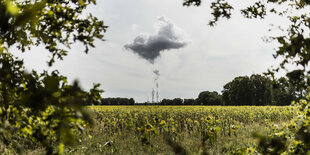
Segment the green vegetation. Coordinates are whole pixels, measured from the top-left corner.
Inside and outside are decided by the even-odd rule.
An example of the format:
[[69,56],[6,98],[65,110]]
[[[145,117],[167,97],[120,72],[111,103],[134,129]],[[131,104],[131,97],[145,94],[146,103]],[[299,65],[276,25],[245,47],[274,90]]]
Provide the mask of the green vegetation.
[[67,78],[59,74],[57,70],[50,72],[37,73],[35,70],[30,73],[25,71],[23,61],[16,58],[9,51],[11,47],[17,47],[21,52],[30,51],[32,46],[43,46],[52,55],[48,65],[52,65],[55,59],[62,59],[69,52],[64,48],[70,48],[70,46],[77,42],[82,42],[85,47],[85,52],[87,53],[89,46],[94,47],[93,43],[95,39],[103,39],[102,34],[107,27],[103,25],[103,22],[91,15],[83,18],[82,13],[88,5],[95,3],[95,0],[63,1],[41,0],[36,1],[28,0],[23,1],[13,0],[0,0],[0,109],[0,154],[19,154],[27,150],[34,148],[43,148],[45,154],[61,154],[64,150],[65,146],[72,145],[77,142],[79,136],[84,129],[84,126],[92,126],[92,120],[90,119],[89,112],[82,106],[88,103],[96,102],[101,99],[100,95],[102,91],[98,89],[99,85],[97,83],[89,92],[82,90],[76,81],[71,85],[67,83]]
[[223,92],[222,90],[223,96],[223,100],[225,105],[254,105],[258,106],[269,105],[276,105],[281,106],[286,105],[290,105],[292,101],[295,101],[304,98],[303,94],[307,92],[306,88],[303,87],[298,89],[294,85],[290,83],[288,79],[284,77],[277,79],[271,80],[270,78],[260,75],[254,74],[249,77],[247,76],[241,76],[237,77],[230,82],[225,85]]
[[117,154],[166,154],[181,153],[196,154],[200,153],[221,154],[230,154],[236,151],[253,149],[257,151],[259,147],[258,139],[254,138],[252,133],[258,133],[266,136],[290,122],[294,115],[296,108],[292,107],[276,107],[268,106],[264,107],[246,106],[227,106],[223,107],[217,106],[90,106],[89,108],[95,110],[95,128],[86,131],[85,137],[77,146],[66,149],[66,153],[77,154],[108,154],[112,153]]
[[97,104],[93,104],[96,105],[134,105],[135,103],[134,99],[132,98],[128,99],[126,98],[104,98],[100,100],[102,101],[101,102]]

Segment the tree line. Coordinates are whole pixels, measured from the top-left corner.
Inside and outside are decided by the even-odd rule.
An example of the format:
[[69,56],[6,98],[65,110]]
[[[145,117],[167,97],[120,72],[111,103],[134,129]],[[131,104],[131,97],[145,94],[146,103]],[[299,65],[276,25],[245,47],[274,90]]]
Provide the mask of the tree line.
[[[231,81],[224,85],[221,94],[215,91],[204,91],[200,93],[196,99],[184,99],[180,98],[168,99],[164,99],[158,103],[151,103],[147,102],[143,103],[136,103],[133,98],[105,98],[101,99],[101,102],[93,103],[91,105],[232,105],[230,106],[247,105],[259,106],[270,105],[275,105],[279,106],[290,105],[291,101],[298,100],[304,97],[307,91],[296,86],[295,82],[288,79],[290,78],[283,77],[276,79],[272,80],[271,78],[258,74],[254,74],[250,76],[240,76],[235,78]],[[307,83],[307,79],[305,77],[303,83]],[[292,73],[287,75],[292,77]]]
[[235,78],[224,86],[222,91],[222,95],[223,105],[253,105],[257,106],[272,105],[277,105],[281,106],[286,105],[290,105],[291,102],[295,100],[301,99],[303,96],[299,89],[288,80],[288,78],[282,77],[278,79],[271,80],[271,79],[265,76],[255,74],[250,76],[240,76]]
[[101,105],[135,105],[135,100],[132,98],[103,98],[101,101]]

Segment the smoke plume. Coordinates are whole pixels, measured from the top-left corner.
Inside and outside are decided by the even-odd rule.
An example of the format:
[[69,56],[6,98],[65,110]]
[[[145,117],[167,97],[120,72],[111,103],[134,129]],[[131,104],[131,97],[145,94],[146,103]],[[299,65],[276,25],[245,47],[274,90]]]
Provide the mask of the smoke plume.
[[157,22],[158,28],[157,33],[152,35],[146,34],[141,34],[136,37],[133,41],[134,42],[124,45],[124,49],[130,50],[137,54],[142,58],[145,59],[151,63],[153,63],[156,58],[160,56],[160,52],[163,51],[167,51],[173,49],[179,49],[185,47],[188,43],[184,40],[184,36],[182,35],[182,31],[167,19],[164,17],[159,17],[158,20],[158,24]]
[[160,70],[154,70],[153,72],[156,76],[160,76],[159,71]]

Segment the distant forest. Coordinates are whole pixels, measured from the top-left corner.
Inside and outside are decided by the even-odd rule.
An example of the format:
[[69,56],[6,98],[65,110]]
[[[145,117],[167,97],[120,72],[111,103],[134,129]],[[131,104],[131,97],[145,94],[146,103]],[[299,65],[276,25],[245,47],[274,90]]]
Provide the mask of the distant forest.
[[[229,106],[248,105],[258,106],[271,105],[281,106],[290,105],[291,101],[298,100],[304,98],[307,91],[298,87],[294,86],[294,81],[289,81],[288,78],[282,77],[278,79],[272,79],[268,77],[256,74],[249,76],[240,76],[235,78],[231,81],[224,85],[221,94],[215,91],[204,91],[200,93],[196,99],[184,99],[180,98],[168,99],[163,99],[158,103],[151,103],[147,102],[143,103],[136,103],[133,98],[103,98],[100,103],[90,103],[90,105],[225,105]],[[306,85],[307,81],[299,81],[300,84],[304,83]]]

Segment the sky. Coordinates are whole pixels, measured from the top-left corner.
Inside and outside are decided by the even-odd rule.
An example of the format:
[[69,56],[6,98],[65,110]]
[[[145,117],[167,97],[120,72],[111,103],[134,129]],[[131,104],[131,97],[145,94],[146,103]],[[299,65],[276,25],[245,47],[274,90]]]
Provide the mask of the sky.
[[[22,53],[16,50],[13,53],[24,60],[25,65],[28,71],[34,69],[39,71],[46,70],[50,71],[57,69],[64,75],[68,77],[69,81],[78,80],[83,89],[90,89],[94,83],[100,83],[104,92],[102,97],[122,97],[133,98],[138,102],[150,101],[152,89],[154,88],[154,79],[158,78],[159,91],[160,99],[167,98],[196,98],[203,91],[214,91],[221,92],[224,85],[238,76],[257,74],[264,72],[273,65],[278,64],[271,54],[275,54],[276,43],[269,43],[263,42],[262,38],[281,32],[276,31],[268,32],[271,23],[281,25],[288,21],[272,15],[264,20],[254,20],[244,19],[238,12],[234,12],[231,20],[221,19],[214,28],[209,26],[207,21],[211,19],[210,10],[207,4],[197,7],[182,7],[182,0],[98,0],[96,6],[89,7],[87,11],[91,12],[109,26],[104,37],[105,41],[95,41],[95,48],[90,49],[89,54],[84,54],[82,44],[77,44],[71,48],[68,56],[62,61],[57,61],[52,67],[48,67],[47,62],[49,58],[48,52],[41,47],[37,47],[28,52]],[[244,1],[233,1],[237,7],[245,6]],[[158,70],[158,75],[153,72]]]

